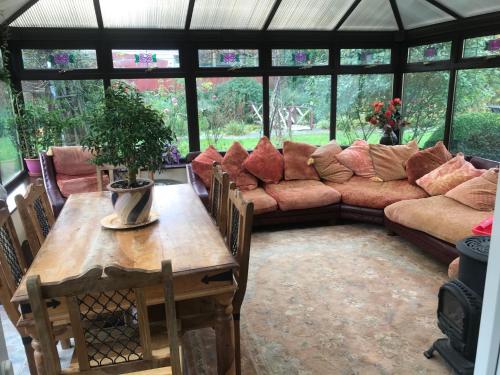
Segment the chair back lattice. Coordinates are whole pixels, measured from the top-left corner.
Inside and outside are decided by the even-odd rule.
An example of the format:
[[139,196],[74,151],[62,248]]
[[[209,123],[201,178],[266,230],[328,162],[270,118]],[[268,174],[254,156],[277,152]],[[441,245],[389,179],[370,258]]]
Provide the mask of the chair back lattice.
[[217,226],[218,226],[222,236],[225,236],[227,231],[227,204],[229,188],[229,175],[222,170],[222,166],[215,161],[212,168],[212,172],[211,186],[209,194],[209,211]]
[[[96,167],[97,181],[97,187],[98,191],[105,191],[108,183],[114,182],[120,180],[127,179],[127,169],[124,167],[109,165],[100,165]],[[140,170],[138,175],[143,177],[141,178],[147,178],[154,181],[154,171]]]
[[159,359],[153,357],[147,307],[143,287],[164,285],[166,317],[172,374],[181,375],[180,356],[178,344],[173,285],[172,267],[170,261],[163,261],[162,271],[153,273],[140,270],[125,269],[118,266],[112,266],[104,268],[98,266],[75,278],[68,279],[60,283],[43,285],[38,276],[31,276],[27,281],[28,293],[42,350],[45,358],[44,363],[48,374],[61,373],[59,358],[53,342],[53,336],[44,299],[66,297],[67,304],[76,345],[76,352],[80,371],[98,370],[124,373],[154,367],[167,362],[167,358]]
[[239,269],[235,273],[235,277],[238,284],[238,288],[233,299],[233,312],[239,313],[245,294],[248,276],[249,261],[251,241],[251,236],[253,221],[253,215],[254,207],[252,202],[245,201],[240,191],[235,188],[235,184],[231,182],[228,195],[228,206],[227,210],[228,220],[228,225],[226,243],[229,250],[236,259],[239,265]]
[[25,195],[17,195],[15,199],[32,253],[34,258],[55,222],[55,218],[42,180],[38,179],[36,182],[28,186],[27,191]]

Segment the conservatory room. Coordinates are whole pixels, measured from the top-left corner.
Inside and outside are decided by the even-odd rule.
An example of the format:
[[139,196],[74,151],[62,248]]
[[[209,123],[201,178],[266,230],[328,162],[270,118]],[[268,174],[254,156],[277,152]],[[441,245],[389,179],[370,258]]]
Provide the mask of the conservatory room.
[[500,374],[500,215],[497,209],[500,156],[500,0],[0,0],[0,374],[52,375],[61,373],[211,375]]

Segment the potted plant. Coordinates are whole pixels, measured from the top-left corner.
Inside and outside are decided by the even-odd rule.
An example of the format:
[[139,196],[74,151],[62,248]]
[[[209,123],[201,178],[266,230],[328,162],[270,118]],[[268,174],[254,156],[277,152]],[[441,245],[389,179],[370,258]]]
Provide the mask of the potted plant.
[[127,179],[113,182],[108,185],[108,190],[112,192],[112,201],[115,213],[123,225],[135,225],[148,222],[152,201],[152,190],[154,183],[148,179],[137,179],[140,168],[152,171],[161,169],[163,159],[164,145],[173,141],[175,137],[171,129],[165,125],[162,113],[146,105],[140,93],[131,87],[124,84],[119,84],[107,89],[104,102],[97,106],[89,126],[88,132],[82,143],[84,147],[90,149],[94,156],[92,162],[98,165],[124,166],[127,170]]
[[389,145],[395,145],[399,143],[401,135],[401,130],[410,123],[403,119],[399,111],[402,104],[401,98],[394,98],[387,104],[381,101],[372,102],[372,112],[366,117],[366,121],[373,125],[377,126],[384,131],[382,138],[380,140],[380,144]]

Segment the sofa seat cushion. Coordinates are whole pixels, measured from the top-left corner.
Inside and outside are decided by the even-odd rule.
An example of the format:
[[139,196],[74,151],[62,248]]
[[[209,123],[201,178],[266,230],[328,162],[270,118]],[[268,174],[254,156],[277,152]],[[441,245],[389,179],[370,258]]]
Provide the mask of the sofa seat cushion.
[[275,199],[278,203],[279,208],[284,211],[313,208],[326,206],[340,202],[341,197],[339,192],[319,181],[313,180],[295,180],[291,181],[282,181],[277,184],[265,184],[265,191]]
[[[57,174],[56,177],[57,184],[60,190],[62,195],[67,198],[69,195],[73,194],[90,192],[94,192],[98,191],[97,182],[97,178],[96,173],[89,174],[80,176],[74,176],[61,174]],[[103,175],[103,186],[109,185],[109,178],[107,175]]]
[[472,230],[473,227],[491,215],[491,212],[478,211],[454,200],[441,195],[420,199],[406,200],[395,203],[385,208],[385,215],[389,220],[409,228],[421,231],[449,243],[454,244],[465,237],[473,235]]
[[260,187],[252,190],[240,191],[244,199],[253,203],[254,205],[254,214],[257,215],[265,213],[270,212],[276,211],[278,208],[278,204],[276,200],[271,196],[265,192],[263,188]]
[[428,196],[424,190],[417,186],[412,185],[406,180],[395,180],[383,182],[372,181],[371,179],[357,176],[353,176],[350,180],[342,184],[330,182],[325,182],[328,186],[332,187],[341,193],[343,203],[355,206],[378,209],[382,209],[391,204],[406,199],[412,199],[423,198]]
[[81,176],[96,173],[96,166],[90,162],[92,155],[90,151],[80,146],[65,146],[59,147],[53,146],[51,149],[51,153],[53,157],[54,168],[56,173],[71,176]]

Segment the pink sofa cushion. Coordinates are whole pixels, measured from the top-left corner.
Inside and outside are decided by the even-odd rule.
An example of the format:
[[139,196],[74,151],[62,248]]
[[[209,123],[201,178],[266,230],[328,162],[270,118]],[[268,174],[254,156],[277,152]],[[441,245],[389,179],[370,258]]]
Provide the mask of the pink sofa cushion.
[[306,143],[295,142],[289,141],[285,141],[283,146],[284,166],[284,172],[285,180],[320,180],[320,178],[314,167],[308,164],[308,161],[312,154],[316,151],[317,147]]
[[243,164],[247,171],[248,171],[260,180],[266,183],[278,183],[283,178],[284,162],[283,157],[279,151],[274,146],[267,137],[263,136],[253,151],[245,161]]
[[62,174],[72,176],[76,176],[87,175],[92,173],[96,174],[96,166],[90,162],[92,155],[90,151],[85,149],[80,146],[65,146],[63,147],[51,147],[53,158],[54,167],[57,174]]
[[213,162],[215,161],[221,163],[223,159],[219,152],[211,145],[210,145],[200,154],[192,161],[192,169],[196,175],[198,175],[202,181],[204,185],[208,188],[210,187],[213,170]]
[[[96,173],[92,173],[94,174],[89,174],[75,177],[75,176],[61,174],[57,174],[56,177],[57,184],[63,196],[67,198],[69,195],[73,194],[90,192],[94,192],[98,191],[97,184],[97,178]],[[109,178],[107,175],[103,175],[103,186],[106,186],[109,182]]]
[[251,190],[257,188],[258,184],[258,181],[256,177],[247,172],[243,166],[244,161],[248,158],[249,154],[248,153],[239,142],[234,142],[232,146],[227,151],[221,163],[223,170],[229,174],[230,181],[233,181],[240,190]]
[[253,203],[254,205],[254,214],[257,215],[269,212],[275,211],[278,209],[278,205],[275,199],[271,196],[265,192],[263,188],[260,187],[252,190],[242,191],[241,193],[244,199]]
[[375,177],[375,172],[372,159],[370,155],[370,150],[369,146],[367,142],[363,140],[356,140],[351,146],[336,155],[337,160],[343,165],[353,171],[355,175],[362,177]]
[[406,171],[409,182],[415,185],[417,180],[448,161],[452,159],[452,155],[446,148],[443,142],[439,141],[433,146],[417,152],[408,159],[406,163]]
[[278,203],[279,208],[283,211],[321,207],[337,203],[339,202],[341,197],[339,192],[332,188],[327,186],[320,181],[312,180],[295,180],[291,181],[282,181],[278,184],[265,184],[264,190],[275,199]]

